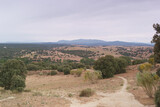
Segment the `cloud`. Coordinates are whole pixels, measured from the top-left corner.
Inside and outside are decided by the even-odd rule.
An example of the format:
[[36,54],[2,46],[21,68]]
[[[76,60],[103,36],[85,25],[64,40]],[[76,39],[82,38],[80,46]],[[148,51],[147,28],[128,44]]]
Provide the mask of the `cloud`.
[[102,39],[107,41],[120,40],[124,41],[141,42],[150,42],[151,39],[155,31],[154,31],[151,24],[160,22],[160,13],[159,0],[133,0],[135,1],[127,0],[118,0],[120,1],[114,0],[29,0],[25,1],[19,0],[9,1],[11,0],[4,0],[6,1],[1,1],[0,6],[0,32],[1,42],[12,41],[26,42],[33,41],[41,41],[50,42],[57,41],[63,39],[67,39],[67,40],[83,38],[90,39]]

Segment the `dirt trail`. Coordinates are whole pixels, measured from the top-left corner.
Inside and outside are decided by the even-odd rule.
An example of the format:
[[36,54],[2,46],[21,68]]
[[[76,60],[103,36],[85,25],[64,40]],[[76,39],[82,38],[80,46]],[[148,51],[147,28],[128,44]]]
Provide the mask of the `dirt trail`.
[[124,83],[122,88],[116,92],[114,93],[106,93],[98,92],[97,95],[102,96],[98,99],[94,99],[96,100],[89,102],[84,103],[86,104],[81,104],[81,101],[74,98],[70,99],[70,100],[72,104],[71,103],[70,107],[144,107],[144,105],[143,105],[137,101],[134,97],[134,95],[128,92],[127,91],[127,84],[128,84],[126,79],[122,77],[118,77],[122,79],[123,79]]
[[0,100],[0,102],[2,102],[8,100],[14,99],[16,97],[10,97]]

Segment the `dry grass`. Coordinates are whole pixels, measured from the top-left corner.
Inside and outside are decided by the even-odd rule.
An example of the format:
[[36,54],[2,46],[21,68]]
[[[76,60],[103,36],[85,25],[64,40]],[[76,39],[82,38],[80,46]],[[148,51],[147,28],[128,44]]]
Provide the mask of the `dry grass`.
[[[45,107],[43,106],[52,107],[53,105],[56,107],[61,107],[63,104],[63,107],[69,107],[71,102],[65,98],[67,98],[72,97],[81,100],[83,104],[84,103],[88,101],[90,101],[99,97],[100,96],[95,95],[91,97],[87,98],[83,98],[79,97],[80,91],[87,88],[91,88],[92,89],[96,91],[94,92],[107,92],[109,93],[114,92],[122,87],[123,81],[115,76],[115,77],[107,79],[102,79],[97,82],[98,83],[93,84],[84,81],[84,75],[83,73],[81,77],[75,77],[72,75],[63,75],[59,74],[54,76],[48,76],[44,75],[40,76],[41,75],[29,75],[26,80],[26,90],[32,90],[30,91],[24,92],[20,94],[16,94],[9,91],[4,91],[2,88],[0,91],[0,99],[3,99],[12,96],[16,98],[14,99],[1,102],[0,101],[1,107],[29,107]],[[135,95],[135,98],[145,105],[150,105],[154,104],[153,99],[149,98],[146,94],[141,88],[137,86],[136,81],[136,73],[138,72],[137,67],[138,66],[131,66],[127,69],[127,73],[117,75],[117,76],[121,76],[127,79],[129,84],[127,90]]]

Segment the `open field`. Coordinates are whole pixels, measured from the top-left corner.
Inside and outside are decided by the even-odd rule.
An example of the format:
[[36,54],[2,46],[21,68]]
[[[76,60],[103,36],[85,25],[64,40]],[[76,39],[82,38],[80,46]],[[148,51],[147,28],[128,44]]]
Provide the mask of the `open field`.
[[[89,82],[85,82],[83,76],[79,77],[75,77],[72,75],[64,75],[60,74],[55,76],[37,75],[39,74],[30,75],[27,77],[26,84],[26,91],[28,90],[29,92],[25,92],[17,94],[9,91],[5,91],[1,88],[1,93],[0,100],[10,97],[14,97],[14,99],[10,99],[6,100],[0,102],[2,107],[31,107],[38,107],[36,106],[43,107],[70,107],[68,106],[73,105],[76,103],[73,101],[79,101],[81,102],[77,104],[81,104],[83,105],[92,103],[95,101],[99,101],[98,105],[101,107],[101,106],[106,107],[105,103],[100,103],[103,97],[106,101],[110,101],[104,96],[116,93],[119,90],[124,86],[124,80],[118,77],[123,77],[128,80],[128,84],[126,87],[126,91],[133,94],[135,97],[141,104],[146,105],[152,105],[154,104],[153,99],[148,98],[147,96],[141,88],[136,85],[136,83],[135,76],[138,71],[136,66],[129,66],[127,69],[127,73],[121,74],[119,74],[112,78],[100,80],[97,83],[93,84]],[[93,96],[89,98],[79,97],[79,94],[81,90],[85,89],[86,88],[90,88],[94,90],[95,90],[96,94]],[[105,92],[105,95],[101,95],[104,94]]]
[[107,55],[113,55],[115,57],[124,56],[128,56],[135,59],[146,59],[151,55],[153,54],[152,49],[153,51],[153,47],[148,46],[132,46],[128,47],[122,46],[83,46],[76,45],[72,46],[66,46],[56,47],[48,50],[44,50],[40,52],[36,51],[30,52],[24,52],[24,53],[21,57],[23,58],[28,57],[35,60],[40,60],[46,58],[48,58],[52,60],[53,61],[62,60],[60,61],[66,60],[70,60],[79,61],[84,57],[88,57],[96,60],[97,59],[100,57]]

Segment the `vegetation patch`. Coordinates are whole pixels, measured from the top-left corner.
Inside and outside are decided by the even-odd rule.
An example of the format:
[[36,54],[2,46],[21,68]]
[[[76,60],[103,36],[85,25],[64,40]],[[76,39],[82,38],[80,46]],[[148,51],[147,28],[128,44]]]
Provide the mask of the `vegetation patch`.
[[96,83],[98,80],[99,79],[103,78],[102,77],[102,73],[99,71],[86,71],[84,77],[85,81],[90,81],[92,83]]
[[79,96],[82,97],[89,97],[93,95],[94,95],[95,92],[90,88],[86,88],[88,89],[85,89],[81,91]]
[[44,95],[40,92],[35,92],[31,95],[36,96],[41,96]]

